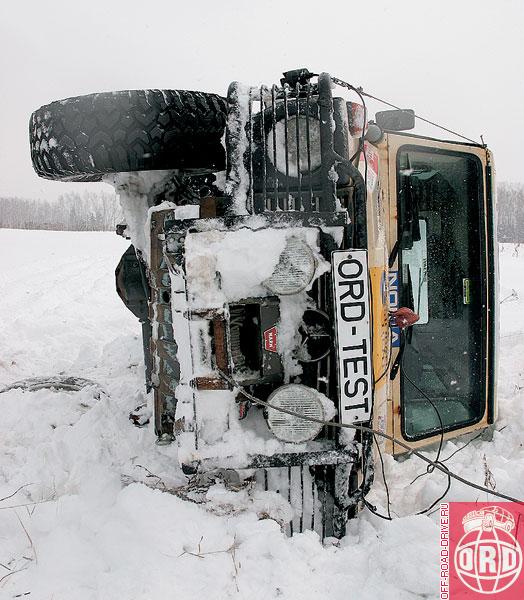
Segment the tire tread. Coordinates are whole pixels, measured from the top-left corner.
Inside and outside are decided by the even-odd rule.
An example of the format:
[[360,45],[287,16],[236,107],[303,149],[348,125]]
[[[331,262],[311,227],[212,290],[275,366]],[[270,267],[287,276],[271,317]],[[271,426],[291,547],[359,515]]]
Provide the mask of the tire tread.
[[224,168],[225,158],[220,141],[226,125],[226,100],[221,96],[199,92],[171,90],[132,90],[87,95],[54,102],[35,111],[30,120],[30,143],[33,166],[38,175],[47,179],[75,181],[98,181],[106,174],[120,172],[165,169],[197,169],[218,171]]

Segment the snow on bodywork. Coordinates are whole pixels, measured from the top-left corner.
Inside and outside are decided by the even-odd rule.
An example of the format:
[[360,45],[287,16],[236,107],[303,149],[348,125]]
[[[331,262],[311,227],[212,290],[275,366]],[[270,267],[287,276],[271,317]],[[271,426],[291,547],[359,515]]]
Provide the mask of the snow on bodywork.
[[[233,83],[229,93],[229,114],[226,141],[228,161],[225,196],[210,195],[200,205],[200,218],[181,218],[174,207],[151,211],[151,242],[150,255],[153,374],[157,433],[163,443],[176,438],[181,464],[188,473],[217,468],[256,469],[252,477],[268,489],[280,489],[295,509],[295,528],[316,526],[323,535],[342,535],[348,510],[358,502],[358,474],[365,450],[369,458],[369,441],[350,433],[260,408],[238,389],[326,422],[336,418],[347,422],[351,403],[365,400],[367,412],[353,419],[370,420],[372,408],[370,362],[362,366],[361,354],[371,361],[369,294],[365,294],[365,311],[350,318],[362,323],[358,335],[364,336],[341,364],[354,372],[345,376],[346,400],[339,395],[335,314],[332,254],[346,249],[350,240],[364,249],[362,175],[348,159],[351,140],[345,106],[334,114],[330,80],[325,76],[317,86],[306,80],[293,87],[251,89]],[[354,288],[341,286],[350,311],[362,302],[349,303]],[[354,223],[348,217],[348,204],[361,203],[352,209]],[[287,140],[281,123],[294,132]],[[366,483],[371,479],[372,467],[369,462]]]
[[[142,323],[148,390],[153,389],[155,430],[160,444],[176,442],[181,466],[188,476],[225,469],[257,487],[278,492],[294,509],[288,530],[317,529],[322,536],[343,536],[347,519],[362,505],[373,479],[373,445],[394,454],[491,426],[496,418],[496,265],[492,156],[484,145],[443,141],[404,133],[415,126],[413,110],[382,111],[368,124],[363,91],[324,72],[316,77],[304,68],[285,73],[280,85],[253,87],[232,83],[226,99],[213,94],[175,90],[147,90],[91,95],[55,102],[34,112],[30,125],[33,166],[41,176],[59,180],[108,181],[118,190],[127,223],[117,229],[133,242],[115,271],[119,296]],[[362,104],[334,95],[343,88],[357,94]],[[138,411],[133,422],[143,426],[148,414]],[[377,438],[390,436],[387,445]]]

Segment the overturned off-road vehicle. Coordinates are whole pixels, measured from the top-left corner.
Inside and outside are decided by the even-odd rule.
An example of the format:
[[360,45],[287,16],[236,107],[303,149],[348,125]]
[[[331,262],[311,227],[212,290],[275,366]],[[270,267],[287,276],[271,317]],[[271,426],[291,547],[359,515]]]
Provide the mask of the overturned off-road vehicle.
[[70,181],[106,181],[116,185],[127,219],[118,230],[134,242],[117,267],[117,290],[143,325],[147,386],[154,394],[154,424],[159,443],[177,443],[179,460],[186,475],[228,468],[264,489],[280,492],[294,510],[287,530],[315,529],[323,536],[343,536],[347,520],[362,506],[373,479],[374,452],[378,447],[396,455],[406,448],[374,437],[371,429],[389,434],[413,449],[491,425],[495,417],[495,269],[491,156],[484,145],[435,140],[401,132],[414,126],[414,113],[407,110],[384,111],[368,124],[364,105],[341,96],[361,91],[324,73],[317,77],[303,69],[286,73],[279,86],[244,87],[234,82],[225,97],[198,92],[149,90],[95,94],[52,103],[31,115],[30,133],[33,164],[39,176]]

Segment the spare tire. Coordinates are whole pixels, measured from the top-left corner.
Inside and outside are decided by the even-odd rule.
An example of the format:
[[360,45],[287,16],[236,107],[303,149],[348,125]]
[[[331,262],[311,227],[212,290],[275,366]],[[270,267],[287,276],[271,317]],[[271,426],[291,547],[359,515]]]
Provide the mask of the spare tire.
[[186,171],[209,172],[219,171],[225,169],[225,154],[221,142],[226,122],[226,100],[221,96],[199,92],[168,90],[131,90],[93,94],[70,98],[43,106],[32,114],[30,121],[30,143],[33,166],[38,175],[47,179],[70,181],[100,181],[105,174],[131,171],[181,169]]

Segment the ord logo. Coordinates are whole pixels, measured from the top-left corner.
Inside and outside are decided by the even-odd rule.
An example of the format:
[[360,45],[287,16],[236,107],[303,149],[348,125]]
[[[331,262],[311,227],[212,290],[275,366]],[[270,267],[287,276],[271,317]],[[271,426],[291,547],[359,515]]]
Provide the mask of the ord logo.
[[[396,311],[399,307],[399,280],[397,271],[389,271],[388,290],[389,288],[389,306],[391,311]],[[397,326],[391,326],[391,343],[392,347],[400,347],[400,328]]]
[[463,534],[456,544],[453,553],[452,571],[456,572],[455,585],[452,584],[450,598],[471,598],[471,591],[483,595],[496,595],[496,597],[511,600],[523,597],[524,580],[520,579],[523,563],[522,549],[518,538],[522,536],[520,529],[524,529],[522,507],[512,510],[516,503],[501,503],[497,505],[466,503],[450,503],[451,514],[455,507],[461,505],[474,509],[464,513],[460,521],[455,519],[455,528],[461,523]]
[[264,339],[264,350],[275,353],[277,352],[277,328],[274,326],[264,331],[263,335]]

